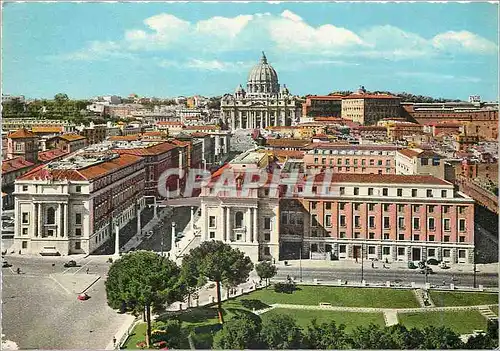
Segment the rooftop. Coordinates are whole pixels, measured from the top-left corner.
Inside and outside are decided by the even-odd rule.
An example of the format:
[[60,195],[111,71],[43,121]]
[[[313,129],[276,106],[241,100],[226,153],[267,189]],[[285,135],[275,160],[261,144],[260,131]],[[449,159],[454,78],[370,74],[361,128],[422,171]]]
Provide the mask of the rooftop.
[[230,162],[230,164],[258,164],[263,158],[267,157],[267,154],[255,151],[251,151],[239,155]]
[[44,151],[38,153],[38,161],[45,163],[62,157],[69,154],[70,153],[62,149],[53,149],[51,150]]
[[295,139],[291,139],[286,138],[282,139],[267,139],[266,141],[266,145],[272,147],[305,147],[310,144],[310,140]]
[[63,127],[59,126],[60,127],[48,126],[33,126],[32,128],[32,132],[35,133],[62,133],[63,131]]
[[16,157],[16,158],[5,160],[2,161],[2,175],[29,167],[34,166],[34,163],[31,162],[26,160],[22,157]]
[[[334,173],[331,175],[332,179],[331,183],[353,183],[357,184],[362,183],[385,184],[417,184],[440,185],[448,185],[452,186],[452,183],[446,181],[430,175],[404,175],[382,174],[360,174],[338,173]],[[313,176],[315,182],[322,182],[326,175],[322,173]]]
[[62,134],[64,135],[56,136],[67,141],[73,141],[87,139],[83,136],[81,136],[77,134]]
[[399,97],[391,95],[383,94],[351,94],[351,95],[343,97],[343,99],[400,99]]
[[22,138],[37,138],[36,134],[24,128],[23,128],[16,131],[9,134],[8,133],[8,138],[14,139],[17,138],[21,139]]
[[305,148],[306,150],[319,149],[324,149],[347,150],[362,151],[366,150],[371,151],[371,150],[376,151],[395,151],[402,148],[394,145],[360,145],[341,143],[343,144],[337,143],[315,143],[311,144]]

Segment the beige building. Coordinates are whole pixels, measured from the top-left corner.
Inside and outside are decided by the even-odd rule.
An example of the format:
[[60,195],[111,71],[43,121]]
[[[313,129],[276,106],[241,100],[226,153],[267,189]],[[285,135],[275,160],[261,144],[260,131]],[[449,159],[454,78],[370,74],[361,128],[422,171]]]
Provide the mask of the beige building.
[[431,175],[440,179],[445,179],[445,170],[443,157],[437,154],[432,151],[419,149],[406,149],[398,150],[395,157],[396,169],[396,174],[417,175]]
[[400,98],[395,96],[384,94],[367,94],[363,86],[355,93],[342,98],[342,110],[341,114],[342,118],[364,125],[376,125],[379,120],[389,118],[400,117],[401,111],[400,102]]
[[32,170],[15,181],[15,202],[14,206],[15,222],[14,250],[29,254],[53,255],[90,254],[109,239],[132,219],[137,216],[145,205],[143,196],[145,180],[144,158],[132,155],[119,155],[113,152],[90,153],[83,150],[67,158]]

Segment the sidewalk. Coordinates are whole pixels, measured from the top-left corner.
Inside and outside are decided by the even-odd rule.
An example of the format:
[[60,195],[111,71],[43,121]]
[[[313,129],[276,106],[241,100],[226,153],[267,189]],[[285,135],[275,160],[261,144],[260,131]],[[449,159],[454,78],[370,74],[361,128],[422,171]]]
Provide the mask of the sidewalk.
[[[301,260],[287,260],[288,264],[286,267],[299,267],[300,265],[304,268],[324,268],[354,270],[359,270],[361,266],[361,260],[357,263],[353,260],[338,260],[334,261],[330,260],[318,260],[305,259]],[[437,266],[429,265],[434,271],[453,272],[468,272],[473,273],[474,265],[472,264],[453,264],[447,269],[441,269],[438,264]],[[479,273],[499,273],[499,263],[491,263],[489,264],[476,264],[476,271]],[[409,269],[406,262],[394,262],[385,264],[392,271],[397,270],[408,271]],[[372,260],[364,260],[363,264],[365,268],[371,268]],[[378,268],[382,268],[385,262],[381,261],[374,261],[375,266]],[[280,261],[275,264],[279,267],[284,267],[284,261]]]

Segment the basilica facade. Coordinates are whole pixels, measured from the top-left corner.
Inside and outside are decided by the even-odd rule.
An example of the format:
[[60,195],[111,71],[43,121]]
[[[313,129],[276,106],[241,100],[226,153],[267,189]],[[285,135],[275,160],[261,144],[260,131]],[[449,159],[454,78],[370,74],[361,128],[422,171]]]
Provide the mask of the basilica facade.
[[227,126],[233,130],[238,129],[247,129],[264,128],[272,126],[289,126],[298,122],[301,116],[301,100],[296,96],[291,95],[285,84],[280,87],[277,74],[275,70],[268,62],[264,52],[260,62],[250,70],[245,91],[240,83],[234,94],[228,94],[224,95],[221,101],[221,115],[222,119]]

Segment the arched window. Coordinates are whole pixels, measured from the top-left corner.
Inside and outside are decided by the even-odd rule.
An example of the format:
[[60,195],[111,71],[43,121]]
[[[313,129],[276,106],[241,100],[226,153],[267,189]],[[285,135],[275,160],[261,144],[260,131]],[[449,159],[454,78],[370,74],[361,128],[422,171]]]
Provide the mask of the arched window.
[[53,207],[49,207],[47,210],[47,224],[55,224],[55,209]]
[[243,213],[241,212],[236,212],[235,217],[235,227],[238,228],[242,228],[243,224]]

